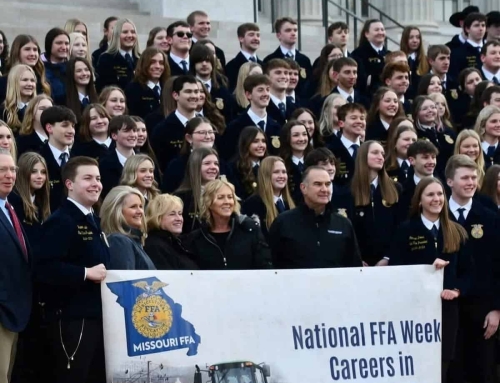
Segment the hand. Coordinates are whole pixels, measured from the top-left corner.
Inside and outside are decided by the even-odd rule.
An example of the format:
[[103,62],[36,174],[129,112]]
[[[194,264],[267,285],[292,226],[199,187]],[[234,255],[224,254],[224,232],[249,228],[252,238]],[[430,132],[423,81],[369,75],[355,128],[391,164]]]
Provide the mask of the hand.
[[437,270],[442,269],[445,267],[449,264],[449,261],[445,261],[441,259],[437,258],[436,259],[433,264],[433,265]]
[[458,298],[460,294],[459,291],[455,290],[452,290],[444,289],[441,294],[441,298],[445,300],[452,300]]
[[377,262],[376,266],[388,266],[389,262],[389,260],[385,259],[381,259],[381,260]]
[[101,282],[105,279],[107,271],[103,263],[100,264],[90,268],[85,269],[87,270],[86,279],[92,281],[96,283],[100,283]]
[[369,264],[364,261],[362,261],[363,268],[364,267],[369,267]]
[[496,332],[498,330],[500,319],[500,311],[498,310],[493,310],[488,313],[485,318],[484,324],[483,326],[486,330],[484,334],[484,338],[487,339],[491,338]]

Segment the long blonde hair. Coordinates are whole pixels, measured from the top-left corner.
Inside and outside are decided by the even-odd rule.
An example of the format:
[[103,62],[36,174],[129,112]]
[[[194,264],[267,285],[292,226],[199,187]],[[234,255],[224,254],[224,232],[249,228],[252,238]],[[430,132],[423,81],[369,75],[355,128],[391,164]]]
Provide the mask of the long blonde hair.
[[247,108],[250,103],[246,97],[244,87],[243,85],[245,80],[249,75],[252,70],[256,67],[261,67],[260,64],[253,62],[245,62],[240,68],[238,73],[236,86],[234,92],[235,97],[238,105],[243,108]]
[[15,138],[15,136],[12,130],[4,121],[0,119],[0,127],[3,127],[7,128],[11,136],[11,145],[9,149],[10,152],[15,162],[17,159],[17,146]]
[[[7,94],[4,102],[7,119],[5,122],[16,132],[22,127],[22,123],[19,119],[18,114],[19,109],[18,104],[21,100],[20,85],[20,80],[23,74],[27,71],[31,73],[35,80],[35,85],[37,80],[35,73],[32,68],[24,64],[18,64],[9,71],[7,82]],[[36,96],[36,85],[35,86],[31,100]]]
[[333,132],[333,126],[332,111],[334,101],[338,99],[346,100],[338,93],[333,93],[328,95],[324,101],[321,112],[320,117],[319,124],[319,128],[321,135],[326,136],[330,136]]
[[92,61],[92,57],[90,52],[90,48],[88,44],[88,42],[84,35],[78,32],[73,32],[69,34],[70,41],[69,52],[69,56],[70,60],[72,57],[72,53],[74,44],[76,43],[78,39],[83,39],[87,45],[87,51],[85,57],[90,64],[91,66]]
[[226,180],[219,179],[210,181],[205,187],[202,199],[200,214],[201,219],[207,223],[210,227],[214,227],[214,221],[211,212],[210,208],[214,202],[216,197],[217,192],[223,187],[226,186],[231,190],[233,197],[234,204],[233,209],[233,213],[239,215],[240,213],[240,205],[236,195],[234,186]]
[[70,19],[68,19],[65,24],[63,29],[69,34],[76,32],[81,34],[82,33],[76,31],[76,27],[79,25],[83,25],[85,28],[86,32],[86,36],[83,37],[85,38],[88,48],[89,49],[90,49],[90,45],[89,32],[87,25],[82,21],[78,19],[74,18]]
[[[138,189],[137,182],[137,173],[142,163],[146,161],[150,161],[154,170],[155,164],[151,157],[147,155],[143,154],[137,154],[128,158],[125,163],[120,181],[120,185],[125,185],[133,187]],[[148,200],[150,200],[161,194],[158,188],[158,184],[153,176],[153,182],[151,188],[147,190],[147,196]]]
[[477,169],[478,175],[478,188],[481,188],[484,179],[485,173],[485,163],[483,151],[481,145],[481,139],[476,131],[469,129],[465,129],[460,132],[455,141],[454,151],[454,155],[460,154],[460,147],[463,141],[468,138],[473,138],[477,141],[479,149],[479,155],[475,162],[479,168]]
[[131,24],[136,32],[136,42],[133,48],[132,53],[136,58],[140,58],[139,41],[137,33],[137,29],[134,23],[129,19],[119,19],[116,23],[113,32],[112,38],[107,49],[106,53],[113,54],[117,54],[120,49],[120,38],[124,23],[128,23]]
[[500,108],[494,105],[489,105],[485,107],[480,111],[475,123],[474,127],[474,131],[478,134],[482,141],[484,138],[486,122],[495,114],[500,114]]
[[35,114],[37,113],[39,103],[43,100],[49,100],[52,104],[53,102],[52,98],[43,93],[38,95],[31,100],[26,110],[20,131],[19,132],[20,135],[31,135],[34,131]]

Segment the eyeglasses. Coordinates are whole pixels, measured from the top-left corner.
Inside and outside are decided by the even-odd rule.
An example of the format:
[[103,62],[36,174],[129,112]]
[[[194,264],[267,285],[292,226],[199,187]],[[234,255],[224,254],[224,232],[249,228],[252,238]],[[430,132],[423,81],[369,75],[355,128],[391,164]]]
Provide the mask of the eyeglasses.
[[13,174],[16,174],[18,172],[19,168],[16,166],[12,166],[14,167],[0,167],[0,175],[4,175],[8,173],[9,171]]
[[191,39],[193,35],[191,32],[187,32],[180,31],[176,32],[173,34],[180,38],[185,38],[183,37],[187,36],[187,38]]
[[215,133],[213,130],[208,130],[204,131],[199,131],[193,132],[193,134],[197,134],[203,136],[207,136],[207,135],[211,136],[216,134]]

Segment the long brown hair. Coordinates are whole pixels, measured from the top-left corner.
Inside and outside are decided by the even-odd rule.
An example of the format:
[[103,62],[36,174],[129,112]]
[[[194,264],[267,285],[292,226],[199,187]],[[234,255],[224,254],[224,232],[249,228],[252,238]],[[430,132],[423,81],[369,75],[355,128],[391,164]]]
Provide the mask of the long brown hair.
[[416,53],[416,59],[418,63],[416,71],[417,75],[421,76],[429,72],[429,66],[428,61],[424,47],[422,34],[419,28],[413,25],[410,25],[405,27],[402,33],[400,43],[400,49],[408,56],[412,53],[410,50],[408,42],[409,42],[409,38],[412,31],[417,30],[419,34],[420,38],[420,44],[418,49]]
[[151,66],[151,62],[154,56],[158,54],[162,56],[163,60],[164,70],[158,82],[163,85],[170,76],[170,68],[166,54],[161,50],[152,46],[145,49],[142,53],[137,63],[135,72],[134,81],[146,87],[150,77],[149,72],[149,67]]
[[404,117],[398,117],[393,120],[388,130],[387,150],[385,162],[385,167],[387,171],[398,169],[399,165],[397,159],[396,144],[401,134],[407,131],[411,131],[417,134],[416,129],[412,126],[413,127],[405,126],[398,126],[404,121],[408,121],[412,123],[408,118]]
[[[367,128],[371,127],[380,116],[380,103],[384,97],[387,92],[391,92],[396,93],[391,89],[387,87],[383,86],[378,88],[373,97],[371,105],[366,118],[366,124]],[[401,102],[399,102],[398,110],[396,114],[393,118],[394,119],[398,117],[404,117],[404,111]]]
[[[377,144],[382,145],[379,141],[369,140],[362,144],[358,151],[355,162],[355,170],[351,185],[351,190],[354,197],[355,206],[366,206],[370,204],[371,200],[371,193],[370,186],[371,182],[370,177],[370,171],[367,164],[368,153],[372,144]],[[388,205],[393,205],[397,203],[399,198],[398,191],[394,182],[388,175],[384,167],[378,171],[378,182],[383,200],[385,200]]]
[[310,137],[306,127],[300,122],[296,120],[289,120],[282,128],[280,134],[280,148],[279,152],[280,156],[284,161],[289,175],[291,171],[292,159],[293,154],[291,144],[291,129],[296,126],[301,126],[305,128],[308,138],[308,144],[303,154],[304,160],[307,155],[312,149],[310,142],[311,137]]
[[330,78],[329,73],[333,66],[336,60],[334,59],[330,61],[329,61],[324,68],[324,69],[320,76],[319,83],[318,81],[317,95],[321,95],[321,97],[325,97],[329,95],[337,84]]
[[[257,186],[257,178],[254,173],[253,170],[252,162],[249,157],[250,153],[249,150],[250,146],[259,134],[261,134],[265,141],[266,136],[263,130],[255,126],[248,126],[241,131],[238,142],[238,153],[239,155],[236,164],[240,179],[245,190],[249,194],[253,194]],[[265,154],[264,152],[264,157],[267,156],[267,145]]]
[[366,20],[360,33],[359,39],[358,46],[361,46],[369,43],[368,39],[367,39],[365,34],[368,33],[370,28],[371,24],[380,22],[381,24],[382,22],[382,21],[378,19],[370,19]]
[[[440,225],[442,229],[443,237],[443,253],[452,253],[456,252],[460,249],[460,245],[466,241],[468,237],[467,233],[463,227],[449,219],[448,202],[445,196],[443,205],[441,212],[439,214]],[[420,217],[422,211],[421,206],[421,198],[423,193],[428,186],[434,183],[440,184],[444,196],[445,194],[444,187],[439,179],[432,177],[425,177],[420,181],[415,190],[411,204],[409,216],[411,218],[415,218]]]
[[481,193],[491,198],[496,205],[500,207],[500,201],[498,191],[498,183],[500,171],[500,165],[494,164],[488,168],[484,177],[483,182],[481,189]]
[[90,114],[91,110],[95,109],[96,113],[102,118],[108,118],[108,137],[109,135],[109,122],[111,121],[111,117],[106,110],[101,104],[93,103],[87,106],[84,110],[82,116],[80,125],[78,133],[79,137],[82,142],[89,142],[93,140],[92,135],[90,131],[90,120],[91,122]]
[[83,62],[90,72],[90,80],[86,87],[86,95],[88,98],[90,103],[98,103],[98,97],[94,82],[94,71],[92,65],[87,59],[80,57],[76,57],[69,60],[67,64],[66,87],[66,106],[72,110],[77,118],[77,121],[81,121],[82,117],[82,106],[75,78],[76,62]]
[[220,135],[224,133],[226,126],[225,118],[212,101],[211,95],[206,88],[201,80],[197,79],[197,83],[200,85],[201,91],[205,96],[205,101],[203,105],[203,113],[205,117],[207,117],[215,128],[216,132]]

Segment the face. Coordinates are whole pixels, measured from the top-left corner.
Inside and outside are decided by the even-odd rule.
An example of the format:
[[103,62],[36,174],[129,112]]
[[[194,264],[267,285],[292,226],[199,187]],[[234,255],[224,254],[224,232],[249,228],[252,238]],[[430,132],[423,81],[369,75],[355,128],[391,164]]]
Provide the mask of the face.
[[406,159],[407,157],[407,151],[409,146],[413,143],[417,141],[417,136],[415,132],[411,131],[403,131],[399,136],[396,142],[396,152],[399,158]]
[[365,37],[366,37],[368,41],[377,46],[383,45],[385,41],[386,35],[386,34],[384,26],[381,22],[375,22],[370,24],[368,32],[365,33]]
[[331,113],[332,114],[331,116],[333,125],[336,126],[338,125],[338,121],[337,112],[338,108],[343,105],[346,104],[347,101],[342,97],[338,97],[332,102]]
[[319,161],[317,165],[321,167],[327,171],[330,177],[330,180],[333,181],[335,177],[336,171],[336,167],[334,163],[330,161]]
[[492,105],[500,107],[500,93],[492,93],[490,97],[490,105]]
[[68,36],[64,35],[58,35],[53,41],[51,51],[51,59],[55,61],[62,61],[68,59],[69,53],[69,40]]
[[277,34],[278,40],[282,43],[288,45],[293,45],[296,43],[297,39],[298,29],[297,24],[293,24],[288,22],[285,22],[281,27],[280,31]]
[[310,137],[313,137],[315,129],[315,125],[313,117],[307,112],[304,112],[298,116],[297,120],[305,126]]
[[486,54],[481,56],[481,59],[484,65],[492,70],[496,72],[500,67],[500,46],[489,45],[487,49]]
[[183,221],[183,208],[180,206],[175,206],[170,210],[168,211],[161,217],[160,226],[161,229],[169,232],[175,235],[179,235],[182,233]]
[[272,174],[271,179],[272,186],[275,193],[277,192],[281,193],[281,192],[285,187],[287,183],[288,178],[286,168],[283,162],[280,161],[276,161],[273,166]]
[[75,28],[75,32],[81,33],[83,36],[87,37],[87,30],[84,24],[77,24]]
[[296,125],[291,128],[290,133],[290,145],[294,153],[296,152],[303,153],[307,147],[309,139],[306,128],[302,125]]
[[449,54],[439,53],[436,58],[435,60],[429,59],[429,61],[431,65],[433,73],[442,74],[444,74],[448,72],[450,64],[450,56]]
[[10,131],[7,127],[0,125],[0,148],[2,148],[10,151],[12,147],[13,141],[13,137]]
[[75,68],[74,79],[76,84],[85,86],[89,84],[92,73],[85,63],[78,60],[75,64]]
[[446,107],[445,100],[440,98],[435,102],[437,109],[437,110],[439,117],[443,117],[446,111]]
[[414,168],[416,174],[423,177],[428,176],[432,176],[434,172],[436,165],[436,156],[433,154],[427,154],[416,154],[416,158],[410,157],[409,159],[411,164]]
[[475,21],[471,24],[470,28],[465,28],[467,33],[468,33],[469,38],[473,41],[479,41],[483,40],[486,30],[486,23],[483,21]]
[[383,148],[379,143],[374,143],[370,145],[367,157],[367,165],[369,169],[377,172],[381,170],[384,165],[384,161],[385,153]]
[[136,147],[142,147],[145,143],[147,139],[148,136],[147,133],[146,125],[144,123],[140,122],[136,122],[137,130],[137,140]]
[[32,192],[39,190],[43,187],[47,179],[47,171],[43,164],[41,162],[37,162],[33,167],[31,171],[30,180],[30,188]]
[[168,43],[167,34],[166,30],[160,30],[155,36],[153,42],[153,46],[163,51],[164,52],[168,52],[170,47],[170,44]]
[[159,81],[164,71],[165,67],[164,56],[159,53],[154,56],[151,59],[150,65],[148,69],[148,74],[151,80],[151,81],[155,82]]
[[448,186],[452,189],[453,194],[462,199],[468,199],[473,197],[477,189],[478,181],[477,170],[473,169],[465,168],[458,168],[455,172],[453,179],[447,179]]
[[491,39],[500,39],[500,25],[496,24],[492,24],[494,25],[490,25],[487,29],[487,32],[488,40]]
[[191,46],[191,42],[192,34],[189,28],[183,26],[179,26],[175,28],[174,27],[173,36],[168,38],[170,44],[172,49],[179,51],[183,51],[184,52],[189,50]]
[[459,152],[460,154],[464,154],[471,158],[472,160],[476,161],[480,154],[480,143],[473,137],[466,137],[460,144]]
[[15,164],[13,159],[10,155],[0,154],[0,198],[5,199],[11,192],[14,186],[16,179],[16,173]]
[[110,115],[112,117],[124,114],[126,105],[125,102],[125,97],[121,91],[117,90],[113,90],[110,94],[104,106],[107,111]]
[[86,165],[84,166],[79,166],[74,181],[66,180],[65,184],[68,190],[68,196],[84,206],[89,207],[93,206],[98,201],[102,188],[101,179],[98,166]]
[[344,55],[341,49],[340,49],[336,47],[332,49],[332,50],[328,56],[328,61],[329,61],[343,57]]
[[85,58],[87,55],[88,48],[86,40],[82,38],[77,38],[75,42],[72,47],[71,56],[73,58],[78,57]]
[[209,209],[212,215],[218,217],[229,218],[233,212],[235,204],[233,192],[228,186],[224,185],[216,192],[215,197]]
[[207,60],[203,61],[202,61],[195,64],[195,70],[197,75],[202,78],[206,78],[210,77],[211,74],[213,69],[211,62]]
[[250,76],[252,75],[259,74],[263,74],[262,69],[260,66],[257,66],[253,67],[250,71],[248,75]]
[[21,97],[26,98],[31,98],[33,95],[36,89],[36,79],[33,73],[29,71],[25,70],[22,74],[20,78],[20,93]]
[[132,149],[136,147],[137,143],[137,128],[122,128],[117,133],[113,133],[111,136],[114,141],[116,141],[116,145],[123,148],[128,149]]
[[197,15],[199,16],[195,16],[195,19],[193,27],[191,29],[194,35],[199,39],[208,38],[209,34],[211,30],[211,24],[209,18],[206,16]]
[[440,93],[442,92],[442,88],[441,81],[437,76],[433,76],[430,81],[429,85],[427,89],[427,94],[436,93]]
[[108,129],[109,121],[107,117],[106,116],[102,116],[97,112],[95,108],[90,109],[90,118],[89,129],[92,136],[96,136],[101,135],[105,132],[107,135]]
[[122,211],[123,217],[127,225],[132,228],[141,229],[143,220],[144,212],[144,208],[141,199],[138,195],[134,194],[129,194],[123,201]]
[[418,114],[418,119],[421,124],[429,126],[429,125],[433,125],[436,121],[437,115],[437,108],[435,102],[431,100],[427,100],[422,103],[422,104]]
[[217,156],[213,154],[206,156],[202,161],[201,168],[201,172],[202,184],[205,184],[210,181],[217,179],[219,172],[219,162]]
[[126,51],[131,51],[134,47],[137,41],[137,37],[135,28],[132,24],[127,22],[123,24],[122,29],[120,35],[120,48]]
[[358,71],[356,66],[343,66],[338,73],[334,71],[334,76],[336,80],[344,89],[350,89],[354,87],[357,81]]
[[331,193],[330,187],[331,183],[330,177],[328,173],[324,170],[314,169],[309,172],[308,176],[305,181],[300,185],[302,193],[304,197],[305,202],[310,206],[318,206],[325,205],[329,202]]
[[482,80],[480,75],[476,72],[473,72],[467,76],[465,82],[465,93],[471,96],[473,96],[477,85]]
[[186,139],[191,145],[193,150],[203,147],[212,148],[214,144],[215,138],[215,133],[213,127],[208,123],[202,122],[199,126],[195,128],[192,135],[186,134]]
[[338,123],[341,128],[343,133],[347,138],[355,140],[363,134],[366,128],[366,115],[360,111],[354,110],[346,114],[344,121],[339,121]]
[[149,189],[153,186],[154,176],[154,167],[150,160],[146,160],[141,163],[138,168],[136,174],[137,179],[136,183],[138,188],[143,189]]
[[191,84],[193,83],[184,83],[183,87],[179,93],[173,91],[173,98],[177,101],[178,107],[183,108],[188,111],[195,111],[199,100],[199,89],[197,83]]
[[52,125],[47,125],[47,131],[49,134],[50,140],[57,144],[61,147],[71,146],[74,141],[75,130],[74,126],[71,122],[67,121],[59,122]]
[[393,91],[389,91],[384,94],[380,101],[379,106],[379,112],[381,116],[388,118],[393,118],[398,111],[399,105],[399,100],[397,96]]
[[420,46],[421,42],[421,38],[420,33],[418,30],[414,29],[410,31],[410,34],[408,40],[408,45],[409,49],[413,52],[418,50]]
[[289,70],[285,68],[275,68],[270,71],[269,74],[272,83],[271,87],[276,90],[278,91],[282,91],[287,89],[288,88],[289,80]]
[[37,63],[39,58],[38,47],[35,43],[31,42],[30,42],[25,45],[21,47],[20,54],[20,62],[27,65],[31,67],[34,67],[36,63]]
[[386,80],[386,85],[392,89],[393,90],[394,90],[397,95],[402,96],[405,94],[409,86],[409,73],[401,72],[394,72],[391,78]]
[[347,29],[338,28],[334,30],[329,38],[329,42],[339,46],[344,47],[346,46],[349,38],[349,30]]
[[444,205],[444,198],[445,198],[442,186],[437,183],[430,183],[423,191],[420,200],[421,207],[424,214],[432,216],[438,216],[442,210]]
[[35,112],[34,119],[36,121],[39,123],[42,112],[53,105],[51,101],[47,99],[42,99],[38,104],[38,105]]
[[496,139],[500,138],[500,113],[496,113],[492,115],[491,115],[489,119],[486,122],[485,127],[485,131],[484,135],[494,139]]
[[289,72],[289,84],[287,90],[290,91],[295,90],[299,80],[299,71],[295,69],[291,69]]
[[197,110],[199,110],[203,109],[204,103],[205,105],[206,97],[203,83],[197,80],[199,92],[198,96]]
[[262,133],[258,133],[254,139],[251,143],[249,147],[249,155],[252,160],[255,161],[259,160],[263,158],[265,154],[267,146],[265,137]]
[[247,31],[244,37],[239,37],[239,41],[243,49],[252,53],[258,50],[260,46],[260,31]]
[[258,108],[264,108],[268,106],[270,98],[270,86],[262,84],[253,88],[252,93],[245,92],[247,99],[254,105]]

